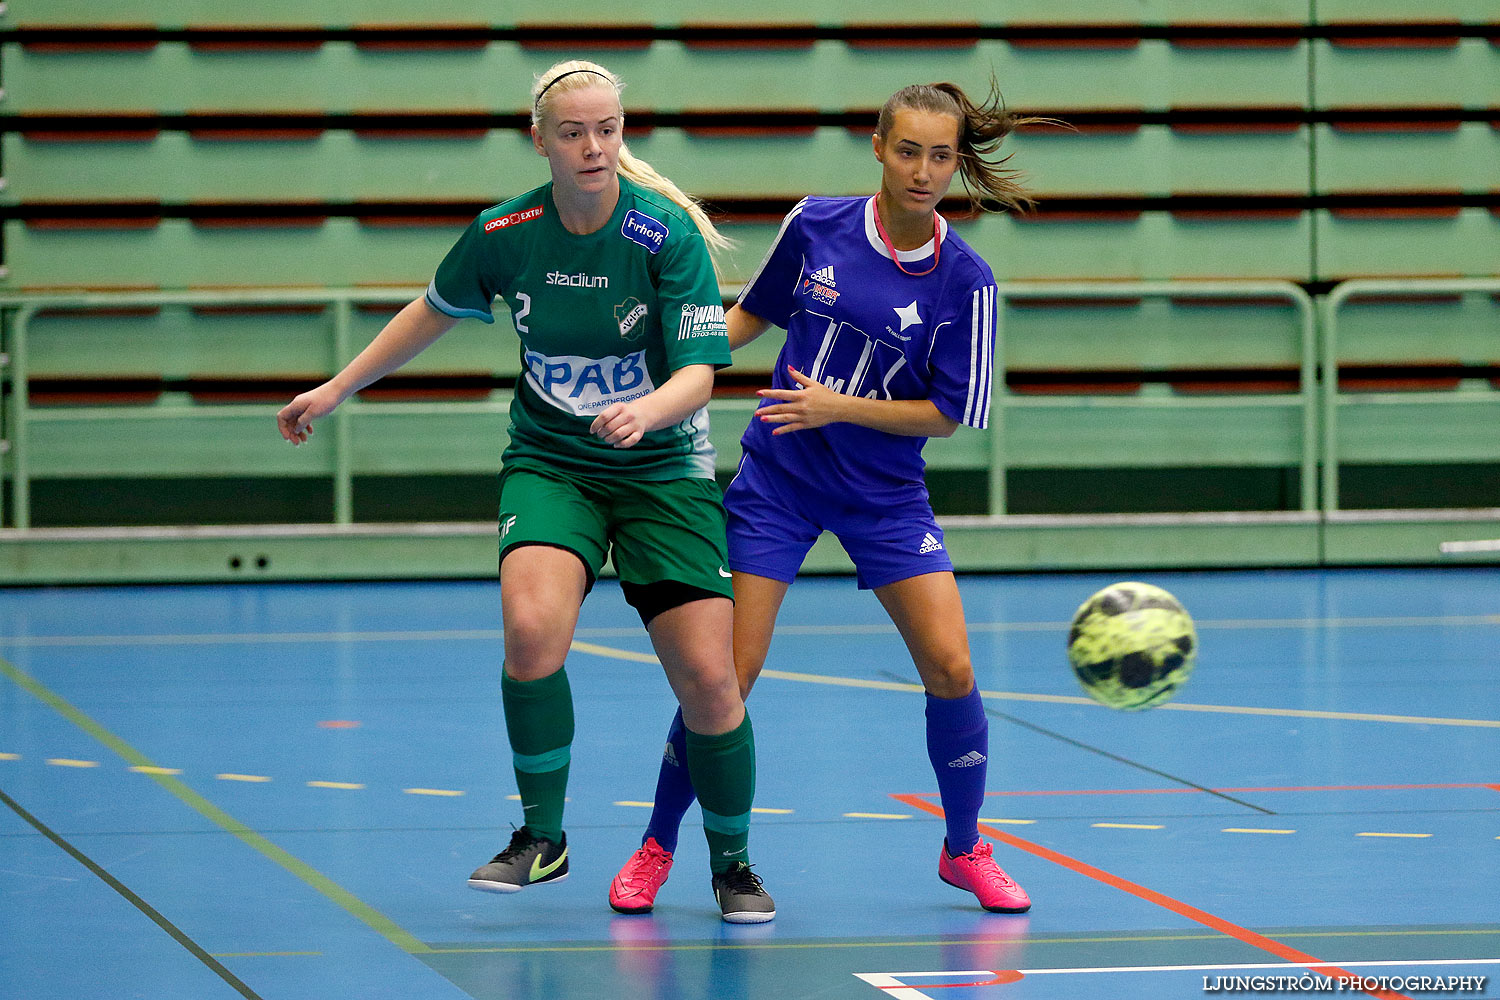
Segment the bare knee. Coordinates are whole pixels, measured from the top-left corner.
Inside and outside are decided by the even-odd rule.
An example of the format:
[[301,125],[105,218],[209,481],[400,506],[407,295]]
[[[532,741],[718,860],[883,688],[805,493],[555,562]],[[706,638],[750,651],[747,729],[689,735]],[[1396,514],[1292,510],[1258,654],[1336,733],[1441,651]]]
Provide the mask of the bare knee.
[[957,652],[932,659],[926,664],[918,664],[926,691],[937,698],[949,700],[965,697],[976,687],[971,661],[966,652]]
[[556,615],[547,613],[546,608],[522,603],[519,607],[508,607],[505,612],[504,628],[505,670],[514,679],[524,681],[536,680],[549,675],[562,666],[571,644],[571,629],[559,625]]

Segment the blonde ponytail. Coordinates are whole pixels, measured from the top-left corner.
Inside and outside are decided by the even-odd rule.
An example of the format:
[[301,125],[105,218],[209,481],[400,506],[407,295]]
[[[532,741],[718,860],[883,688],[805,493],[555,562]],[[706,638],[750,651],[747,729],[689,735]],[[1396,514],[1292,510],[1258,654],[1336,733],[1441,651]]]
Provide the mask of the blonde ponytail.
[[635,156],[627,147],[622,144],[619,160],[619,172],[633,182],[670,200],[684,209],[696,224],[711,254],[715,255],[733,247],[733,241],[719,232],[700,204],[681,190],[668,178],[661,174],[647,162]]
[[[717,270],[719,254],[733,247],[733,241],[719,232],[700,204],[645,161],[637,157],[622,142],[618,166],[619,173],[634,183],[671,201],[686,211],[699,229]],[[616,75],[598,64],[583,60],[570,60],[555,64],[537,77],[532,89],[533,107],[531,116],[533,125],[540,125],[554,95],[593,86],[610,86],[618,97],[624,85]]]

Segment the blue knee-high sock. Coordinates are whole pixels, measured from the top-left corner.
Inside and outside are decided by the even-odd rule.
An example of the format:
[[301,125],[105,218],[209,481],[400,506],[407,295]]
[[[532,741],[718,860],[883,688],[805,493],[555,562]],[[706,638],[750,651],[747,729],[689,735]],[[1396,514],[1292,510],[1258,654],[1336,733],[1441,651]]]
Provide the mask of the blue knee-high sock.
[[695,791],[688,771],[685,727],[680,707],[673,718],[667,737],[658,778],[652,813],[642,840],[654,837],[662,848],[668,851],[676,851],[680,825],[686,813],[695,800]]
[[928,693],[926,697],[926,735],[929,757],[935,772],[946,821],[949,854],[956,855],[971,852],[979,839],[977,824],[984,797],[988,745],[988,723],[977,687],[966,696],[956,699],[939,699]]

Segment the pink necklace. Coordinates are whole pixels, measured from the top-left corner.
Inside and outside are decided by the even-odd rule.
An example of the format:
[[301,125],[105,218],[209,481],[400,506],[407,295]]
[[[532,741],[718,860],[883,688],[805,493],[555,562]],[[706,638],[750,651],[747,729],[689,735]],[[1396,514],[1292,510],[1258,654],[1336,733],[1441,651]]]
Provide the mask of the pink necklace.
[[935,270],[939,262],[941,245],[939,224],[936,211],[933,215],[933,242],[934,250],[932,266],[921,272],[908,271],[901,263],[898,253],[879,218],[878,197],[872,207],[876,228],[893,261],[901,272],[910,276],[923,276]]

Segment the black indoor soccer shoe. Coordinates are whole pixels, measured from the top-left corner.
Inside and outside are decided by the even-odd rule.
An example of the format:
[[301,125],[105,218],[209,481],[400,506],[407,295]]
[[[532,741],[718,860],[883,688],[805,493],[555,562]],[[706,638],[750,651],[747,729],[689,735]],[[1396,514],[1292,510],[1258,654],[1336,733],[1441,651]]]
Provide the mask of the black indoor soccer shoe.
[[469,887],[480,891],[504,893],[516,892],[527,886],[560,882],[568,876],[568,853],[565,833],[560,843],[539,837],[524,826],[514,832],[509,845],[489,862],[474,871],[468,879]]
[[725,922],[741,924],[768,922],[776,916],[774,901],[765,890],[759,877],[752,872],[750,864],[740,861],[724,872],[713,875],[712,886]]

